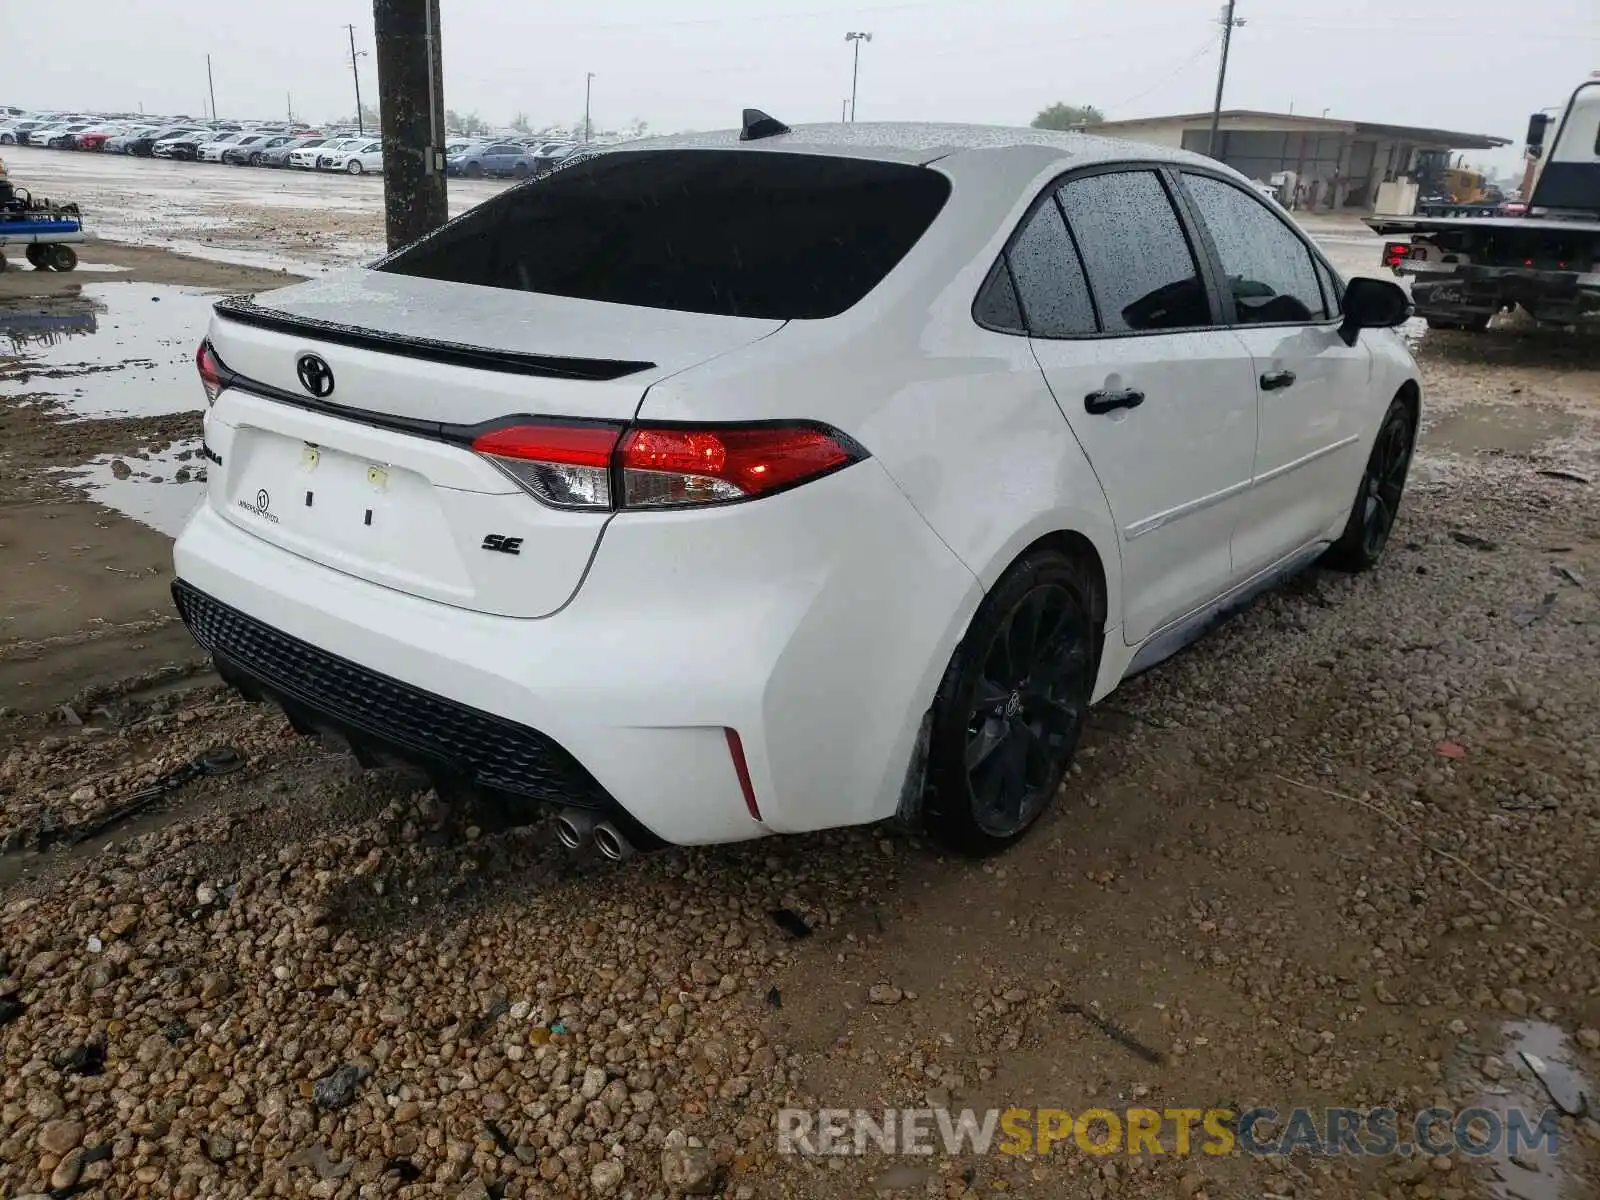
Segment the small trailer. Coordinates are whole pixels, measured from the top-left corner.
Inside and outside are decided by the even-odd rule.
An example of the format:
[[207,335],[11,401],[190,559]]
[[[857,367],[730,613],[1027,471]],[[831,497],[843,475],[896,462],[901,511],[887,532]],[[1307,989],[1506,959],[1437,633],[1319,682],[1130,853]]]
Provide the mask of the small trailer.
[[48,201],[34,201],[30,193],[9,183],[0,168],[0,272],[5,270],[5,248],[16,245],[23,246],[29,263],[39,270],[72,271],[79,260],[72,244],[89,240],[76,204],[57,205]]

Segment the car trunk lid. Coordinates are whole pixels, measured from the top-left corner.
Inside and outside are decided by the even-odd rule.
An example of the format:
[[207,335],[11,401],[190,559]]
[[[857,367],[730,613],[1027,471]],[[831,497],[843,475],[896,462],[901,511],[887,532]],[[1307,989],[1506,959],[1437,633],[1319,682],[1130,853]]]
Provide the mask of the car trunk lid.
[[519,416],[624,423],[632,419],[648,386],[668,375],[766,336],[783,322],[633,307],[359,270],[271,294],[269,304],[237,299],[220,302],[208,338],[229,379],[207,419],[208,501],[224,518],[255,537],[343,572],[421,597],[499,616],[540,617],[562,608],[581,582],[610,514],[541,505],[470,445],[475,432]]

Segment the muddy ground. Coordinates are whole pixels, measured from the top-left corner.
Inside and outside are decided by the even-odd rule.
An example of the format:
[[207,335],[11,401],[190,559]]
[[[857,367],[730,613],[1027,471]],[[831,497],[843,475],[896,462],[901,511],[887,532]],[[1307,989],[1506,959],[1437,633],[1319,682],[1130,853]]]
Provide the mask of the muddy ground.
[[[1600,1078],[1600,364],[1595,341],[1502,321],[1483,336],[1416,332],[1429,413],[1402,520],[1383,567],[1357,579],[1315,570],[1099,706],[1067,793],[1023,845],[983,866],[947,862],[916,839],[883,828],[663,855],[611,867],[556,851],[545,824],[505,826],[500,814],[443,802],[404,771],[356,772],[340,750],[293,736],[277,713],[238,702],[216,685],[171,614],[169,536],[199,488],[192,353],[210,290],[268,288],[285,276],[156,250],[97,244],[77,276],[0,276],[0,315],[65,318],[16,322],[0,358],[0,1143],[0,1196],[82,1186],[102,1195],[652,1196],[692,1184],[724,1196],[1188,1196],[1580,1197],[1600,1187],[1600,1105],[1561,1120],[1558,1154],[1369,1161],[1095,1155],[794,1159],[775,1152],[778,1107],[1097,1107],[1549,1105],[1520,1048],[1587,1081]],[[132,212],[122,171],[169,166],[222,200],[187,202],[235,219],[253,173],[37,153],[97,176],[108,209]],[[122,809],[142,788],[214,745],[238,749],[243,769],[197,780],[134,813]],[[329,236],[348,242],[373,235],[371,180],[315,181],[348,209]],[[1317,232],[1345,269],[1368,268],[1375,247],[1361,231],[1338,225]],[[250,258],[281,265],[308,251],[288,219]],[[322,1104],[339,1067],[353,1068],[349,1104]]]

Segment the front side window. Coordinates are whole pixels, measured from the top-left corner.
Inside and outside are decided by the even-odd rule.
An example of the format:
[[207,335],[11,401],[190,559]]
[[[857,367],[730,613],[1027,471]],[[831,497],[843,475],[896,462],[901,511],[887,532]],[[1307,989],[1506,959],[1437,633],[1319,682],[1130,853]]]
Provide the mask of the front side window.
[[1208,327],[1214,323],[1210,302],[1191,249],[1162,182],[1152,170],[1108,172],[1069,181],[1057,192],[1081,255],[1106,333],[1146,332]]
[[1218,252],[1227,286],[1233,297],[1237,319],[1242,324],[1308,323],[1325,319],[1327,314],[1310,249],[1264,202],[1244,190],[1210,176],[1185,173],[1183,179]]

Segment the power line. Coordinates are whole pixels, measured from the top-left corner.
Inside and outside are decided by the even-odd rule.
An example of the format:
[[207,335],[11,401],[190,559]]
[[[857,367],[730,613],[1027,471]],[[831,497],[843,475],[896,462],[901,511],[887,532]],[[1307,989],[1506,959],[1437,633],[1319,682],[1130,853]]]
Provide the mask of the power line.
[[1127,107],[1162,89],[1173,79],[1179,76],[1202,60],[1213,48],[1214,36],[1208,35],[1205,41],[1173,67],[1158,67],[1155,73],[1161,76],[1160,81],[1154,85],[1132,96],[1113,104],[1107,105],[1105,110],[1108,114],[1113,110]]

